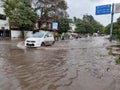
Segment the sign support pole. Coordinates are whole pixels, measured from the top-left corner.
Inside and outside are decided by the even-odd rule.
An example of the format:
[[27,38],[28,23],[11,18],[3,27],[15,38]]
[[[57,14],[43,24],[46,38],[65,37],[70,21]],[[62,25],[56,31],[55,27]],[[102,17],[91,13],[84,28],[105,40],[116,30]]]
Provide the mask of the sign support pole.
[[111,43],[112,39],[113,34],[112,36],[113,28],[113,23],[114,11],[114,4],[112,4],[112,9],[111,16],[111,20],[110,33],[110,38],[109,40]]

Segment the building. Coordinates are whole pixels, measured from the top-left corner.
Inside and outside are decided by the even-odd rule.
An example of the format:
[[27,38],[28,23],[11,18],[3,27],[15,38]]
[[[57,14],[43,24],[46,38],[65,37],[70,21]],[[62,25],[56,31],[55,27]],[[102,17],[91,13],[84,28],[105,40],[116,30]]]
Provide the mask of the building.
[[[7,17],[6,16],[4,12],[4,9],[3,4],[4,3],[0,2],[0,37],[5,37],[16,38],[20,38],[21,36],[21,30],[11,30],[9,23],[9,18]],[[32,35],[32,31],[24,31],[25,35],[25,37],[28,37]]]
[[0,29],[8,29],[9,31],[9,20],[8,19],[10,18],[6,17],[6,16],[4,12],[3,4],[1,2],[0,4]]
[[68,31],[73,32],[74,32],[76,28],[76,25],[73,23],[68,24],[70,25],[71,29]]
[[11,35],[10,29],[9,26],[9,18],[7,17],[6,16],[4,12],[3,3],[0,2],[0,37],[10,37]]

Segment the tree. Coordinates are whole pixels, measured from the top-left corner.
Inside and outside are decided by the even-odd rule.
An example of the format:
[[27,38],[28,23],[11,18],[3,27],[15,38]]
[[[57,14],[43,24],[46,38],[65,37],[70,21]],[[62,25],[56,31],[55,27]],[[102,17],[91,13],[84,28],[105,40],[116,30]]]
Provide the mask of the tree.
[[83,21],[82,22],[78,22],[76,26],[78,27],[76,28],[75,32],[83,34],[92,33],[93,33],[93,28],[90,23],[87,23]]
[[6,14],[7,17],[9,17],[10,26],[12,27],[14,25],[19,27],[19,30],[20,28],[23,32],[24,29],[30,30],[34,28],[34,23],[35,25],[37,18],[38,20],[38,14],[37,16],[36,12],[34,12],[33,8],[32,8],[29,0],[2,0],[4,3],[4,7],[5,9],[4,10]]
[[88,22],[92,22],[90,23],[95,22],[96,22],[93,17],[92,15],[83,15],[83,21]]
[[39,21],[39,28],[41,28],[41,25],[44,23],[56,21],[62,17],[67,16],[67,12],[66,11],[67,7],[67,3],[63,0],[32,0],[32,4],[33,6],[35,11],[40,13],[39,14],[40,17],[38,23]]
[[70,29],[69,24],[69,19],[65,18],[60,18],[58,21],[58,33],[63,34],[61,33],[65,33]]
[[92,15],[83,15],[83,20],[82,20],[78,18],[76,18],[75,23],[76,23],[76,27],[77,27],[75,31],[75,32],[84,34],[91,33],[91,34],[97,32],[98,31],[102,32],[102,30],[103,26],[98,22],[94,19]]
[[[117,20],[117,22],[114,22],[113,25],[113,34],[112,32],[113,36],[116,35],[117,35],[120,40],[120,16]],[[110,24],[108,25],[104,28],[104,33],[108,35],[109,33],[110,35]]]
[[107,35],[110,34],[110,24],[105,27],[104,28],[103,33]]
[[65,1],[63,0],[32,0],[32,1],[35,11],[40,11],[41,15],[39,16],[45,15],[47,13],[50,17],[53,13],[53,15],[58,16],[59,16],[59,14],[63,15],[67,14],[65,13],[66,11],[65,10],[67,9],[67,5]]

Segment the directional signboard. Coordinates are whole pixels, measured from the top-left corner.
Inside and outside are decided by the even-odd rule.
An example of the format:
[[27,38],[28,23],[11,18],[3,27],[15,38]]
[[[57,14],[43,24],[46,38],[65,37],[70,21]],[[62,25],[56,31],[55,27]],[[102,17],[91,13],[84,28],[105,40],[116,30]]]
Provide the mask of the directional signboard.
[[96,15],[109,14],[111,13],[111,4],[107,4],[107,5],[96,6]]
[[114,3],[114,13],[120,13],[120,3],[116,3],[115,5]]

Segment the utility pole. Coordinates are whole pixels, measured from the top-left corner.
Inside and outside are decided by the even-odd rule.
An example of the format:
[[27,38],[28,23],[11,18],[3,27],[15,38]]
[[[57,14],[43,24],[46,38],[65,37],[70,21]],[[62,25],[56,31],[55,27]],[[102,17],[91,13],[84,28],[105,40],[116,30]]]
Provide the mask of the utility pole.
[[114,11],[114,4],[113,2],[112,7],[111,17],[111,21],[110,32],[110,37],[109,41],[111,42],[112,40],[113,34],[112,36],[113,28],[113,23]]

